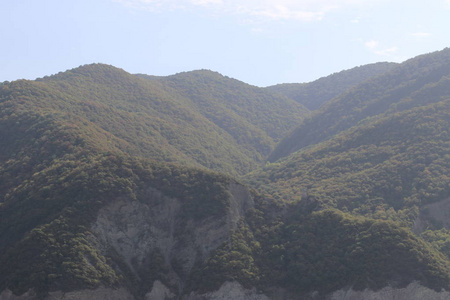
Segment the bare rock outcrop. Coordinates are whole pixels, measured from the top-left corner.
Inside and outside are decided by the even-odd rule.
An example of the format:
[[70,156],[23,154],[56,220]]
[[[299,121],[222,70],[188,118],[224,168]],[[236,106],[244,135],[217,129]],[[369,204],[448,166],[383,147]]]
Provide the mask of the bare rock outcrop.
[[428,227],[432,227],[437,225],[445,228],[450,229],[450,198],[437,202],[425,205],[422,207],[419,215],[416,219],[413,225],[412,229],[414,233],[419,234],[425,231]]
[[[133,295],[123,288],[118,289],[102,287],[95,289],[88,289],[76,291],[69,292],[65,293],[61,291],[50,292],[50,294],[43,300],[83,300],[87,299],[92,300],[134,300]],[[0,300],[34,300],[38,299],[32,290],[19,296],[14,295],[11,291],[5,289],[0,295]]]
[[417,282],[413,282],[403,288],[394,288],[389,286],[377,291],[366,289],[362,291],[356,291],[352,289],[336,291],[326,298],[326,300],[379,300],[425,300],[423,299],[432,300],[446,300],[450,299],[450,292],[442,290],[443,291],[438,292],[423,286]]
[[256,291],[256,289],[246,289],[236,282],[225,282],[217,291],[201,294],[191,293],[190,295],[183,297],[183,300],[269,300],[270,298],[263,294]]
[[204,261],[210,253],[224,243],[228,239],[247,209],[254,206],[253,200],[247,188],[241,185],[233,183],[229,187],[229,198],[223,215],[208,217],[201,219],[192,218],[183,213],[182,200],[168,197],[155,189],[149,187],[145,200],[141,201],[123,198],[118,198],[100,210],[96,221],[91,229],[95,238],[95,242],[106,254],[111,248],[119,255],[138,280],[143,280],[140,276],[140,269],[154,252],[160,253],[164,258],[164,264],[167,269],[166,284],[172,288],[171,293],[181,294],[186,279],[195,265]]

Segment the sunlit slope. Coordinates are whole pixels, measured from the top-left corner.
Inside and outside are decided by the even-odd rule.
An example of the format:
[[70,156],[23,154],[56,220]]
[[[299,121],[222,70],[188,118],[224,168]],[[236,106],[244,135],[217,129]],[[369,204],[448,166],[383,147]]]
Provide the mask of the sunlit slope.
[[[184,90],[178,91],[164,83],[144,79],[108,65],[95,64],[84,66],[35,81],[19,81],[4,85],[1,94],[3,105],[18,113],[37,112],[48,115],[55,120],[70,119],[75,127],[88,127],[92,135],[97,129],[110,134],[110,141],[99,140],[105,149],[115,148],[132,155],[195,166],[200,166],[233,174],[243,174],[254,168],[264,160],[273,147],[277,139],[292,126],[299,123],[304,111],[298,104],[281,97],[285,103],[278,111],[278,115],[268,114],[266,105],[242,105],[244,111],[251,109],[256,112],[263,111],[257,118],[259,124],[253,119],[240,115],[229,109],[220,109],[212,105],[224,100],[213,97],[207,101],[213,103],[210,108],[199,104],[196,97],[184,95]],[[248,97],[249,101],[256,101],[265,94],[256,92]],[[196,88],[202,93],[207,93],[201,85],[196,87],[194,82],[189,87]],[[271,102],[279,106],[278,99],[267,96]],[[207,111],[214,111],[215,120]],[[205,78],[219,75],[212,73]],[[242,83],[237,86],[247,86]]]
[[275,95],[264,89],[253,86],[208,70],[197,70],[199,71],[186,72],[166,77],[153,77],[142,75],[140,76],[154,82],[159,82],[168,90],[173,89],[184,97],[189,99],[193,105],[192,108],[199,112],[209,120],[224,130],[237,141],[237,143],[255,155],[258,160],[268,155],[276,142],[280,140],[293,128],[297,126],[310,111],[303,106],[286,97],[279,95]]

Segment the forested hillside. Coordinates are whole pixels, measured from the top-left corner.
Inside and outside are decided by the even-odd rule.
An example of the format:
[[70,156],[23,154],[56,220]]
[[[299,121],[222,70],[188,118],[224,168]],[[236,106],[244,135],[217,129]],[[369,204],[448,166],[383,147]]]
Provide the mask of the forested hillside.
[[[266,135],[277,143],[289,131],[298,124],[309,111],[302,105],[296,103],[290,99],[269,93],[263,89],[243,83],[237,80],[223,76],[218,73],[206,70],[187,72],[165,77],[154,77],[152,78],[169,86],[185,97],[189,98],[195,105],[196,109],[243,144],[249,144],[248,147],[257,149],[261,147],[259,140]],[[259,149],[262,152],[268,149]]]
[[[230,109],[214,107],[214,103],[237,106],[232,98],[221,95],[212,95],[209,99],[211,106],[200,105],[184,95],[182,90],[178,91],[159,82],[143,79],[111,66],[103,65],[88,65],[35,81],[18,81],[4,86],[2,93],[4,111],[15,111],[5,122],[15,123],[14,118],[27,118],[26,113],[35,112],[55,120],[71,120],[72,127],[86,127],[91,135],[101,132],[109,135],[102,145],[107,150],[117,148],[132,155],[194,166],[201,166],[235,175],[245,173],[253,169],[264,160],[273,148],[276,140],[291,127],[300,122],[306,112],[302,106],[287,98],[274,96],[261,91],[257,93],[247,85],[234,80],[232,92],[240,94],[239,102],[250,104],[241,107],[239,115]],[[203,79],[215,81],[216,88],[226,89],[229,80],[213,73],[206,73]],[[194,82],[191,87],[208,94],[208,88]],[[267,114],[268,111],[276,111],[278,115]],[[210,110],[215,112],[215,119],[211,117]],[[248,117],[253,114],[259,118]]]
[[[146,262],[134,267],[118,248],[102,242],[91,226],[98,221],[100,210],[121,201],[126,205],[141,205],[144,211],[153,208],[158,216],[166,202],[176,201],[172,220],[163,219],[174,224],[173,239],[183,237],[193,224],[212,217],[222,223],[226,211],[235,205],[230,187],[238,183],[224,175],[201,169],[188,168],[178,165],[141,158],[134,151],[144,157],[147,149],[138,149],[142,144],[132,145],[125,133],[134,129],[134,118],[139,118],[139,103],[120,102],[130,94],[112,94],[111,88],[126,78],[135,83],[132,76],[107,66],[87,66],[85,68],[113,72],[109,76],[86,79],[85,69],[76,69],[73,74],[63,73],[41,81],[20,81],[1,85],[0,151],[0,291],[7,289],[18,295],[31,290],[38,299],[46,297],[51,290],[70,291],[89,288],[126,286],[137,299],[141,299],[157,278],[169,285],[181,275],[181,271],[168,272],[169,268],[182,268],[185,264],[162,259],[159,248],[154,246],[144,249]],[[69,86],[62,78],[67,76],[81,76],[79,81],[71,79]],[[98,81],[106,80],[107,86],[98,93]],[[139,86],[130,85],[130,92],[139,92]],[[65,94],[55,89],[59,85],[64,86]],[[165,146],[150,140],[142,143],[155,143],[154,147]],[[180,111],[180,117],[190,112]],[[219,242],[225,238],[215,235]],[[201,259],[194,255],[193,262]],[[91,87],[85,83],[93,80]],[[224,230],[227,234],[233,227]],[[126,81],[119,84],[127,86]],[[181,163],[183,158],[176,157]],[[151,271],[144,269],[151,266]]]
[[308,83],[297,83],[281,84],[268,87],[266,88],[270,91],[285,95],[290,98],[302,104],[310,110],[316,110],[335,97],[367,80],[382,74],[390,70],[397,65],[393,63],[376,63],[353,68],[349,70],[345,70],[319,79]]
[[348,129],[364,120],[384,113],[392,114],[406,110],[410,108],[444,100],[449,96],[450,54],[450,48],[442,51],[416,57],[395,67],[390,71],[381,76],[371,79],[333,99],[305,121],[280,143],[268,159],[273,162],[302,148],[328,139],[342,131]]
[[376,64],[345,71],[311,83],[305,104],[327,102],[313,113],[289,97],[205,70],[182,73],[165,77],[133,75],[114,67],[101,64],[87,65],[33,81],[23,80],[0,83],[0,298],[19,300],[42,299],[180,299],[189,300],[222,299],[331,299],[331,293],[338,291],[390,288],[401,289],[414,282],[428,293],[444,297],[450,288],[450,223],[446,209],[450,204],[450,49],[417,57],[400,64]]
[[263,170],[256,172],[250,177],[250,183],[260,189],[274,194],[281,199],[300,199],[306,195],[314,196],[320,207],[333,207],[376,218],[396,220],[411,228],[418,213],[417,208],[426,204],[450,198],[450,136],[448,131],[450,119],[450,94],[446,100],[378,118],[342,133],[326,141],[299,151],[279,162],[267,165]]

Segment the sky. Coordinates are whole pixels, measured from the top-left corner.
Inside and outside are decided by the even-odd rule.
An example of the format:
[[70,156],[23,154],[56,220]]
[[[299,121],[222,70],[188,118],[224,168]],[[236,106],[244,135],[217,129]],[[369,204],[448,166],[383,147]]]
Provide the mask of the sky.
[[307,82],[353,67],[382,61],[401,62],[418,55],[441,50],[450,46],[450,0],[224,0],[0,0],[2,15],[0,19],[0,82],[21,79],[34,79],[92,63],[106,63],[122,69],[128,72],[164,76],[190,70],[209,69],[256,86],[267,86],[280,83]]

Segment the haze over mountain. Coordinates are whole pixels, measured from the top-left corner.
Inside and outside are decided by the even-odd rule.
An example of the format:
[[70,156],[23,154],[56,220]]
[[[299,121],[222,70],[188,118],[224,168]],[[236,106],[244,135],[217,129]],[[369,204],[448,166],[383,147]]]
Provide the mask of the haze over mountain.
[[[304,104],[324,103],[313,113],[295,100],[296,94],[282,95],[271,88],[258,88],[207,70],[192,71],[164,77],[131,74],[112,66],[101,64],[87,65],[33,81],[24,80],[0,83],[0,298],[5,299],[284,299],[362,299],[381,296],[399,299],[444,299],[450,297],[450,220],[446,212],[450,202],[450,49],[413,58],[401,64],[376,64],[338,73],[305,85],[318,92]],[[333,82],[341,82],[342,86],[331,88]],[[325,98],[322,89],[330,91]]]
[[396,66],[396,63],[376,63],[357,67],[332,74],[309,83],[298,83],[280,84],[268,87],[267,88],[268,90],[282,94],[302,104],[310,110],[315,110],[333,98],[346,91],[371,78],[384,73]]
[[376,77],[346,92],[335,98],[306,120],[278,145],[269,158],[272,162],[304,147],[326,140],[342,131],[349,129],[365,119],[385,113],[390,114],[444,99],[448,94],[448,76],[450,68],[450,49],[446,48],[442,51],[416,57],[401,64],[381,76]]

